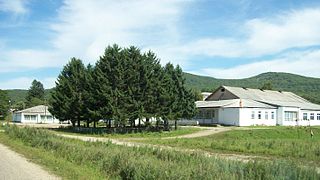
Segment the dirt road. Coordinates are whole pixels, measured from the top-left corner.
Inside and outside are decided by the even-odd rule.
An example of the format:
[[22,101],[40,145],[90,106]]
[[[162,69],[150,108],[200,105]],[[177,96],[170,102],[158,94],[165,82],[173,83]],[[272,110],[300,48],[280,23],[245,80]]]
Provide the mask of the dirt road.
[[25,158],[15,152],[11,150],[7,147],[1,144],[0,145],[0,179],[11,180],[38,180],[57,179],[61,179],[49,173],[48,173],[39,166],[35,164],[30,162]]

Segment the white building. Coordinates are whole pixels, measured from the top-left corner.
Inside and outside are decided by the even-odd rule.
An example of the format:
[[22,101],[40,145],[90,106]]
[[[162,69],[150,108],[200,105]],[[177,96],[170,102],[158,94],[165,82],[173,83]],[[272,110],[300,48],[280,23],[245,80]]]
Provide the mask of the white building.
[[48,110],[48,106],[40,105],[38,106],[37,106],[26,109],[19,111],[13,113],[13,122],[30,123],[59,123],[59,120],[54,117]]
[[316,125],[320,125],[320,105],[314,104],[295,94],[290,92],[265,90],[245,88],[235,87],[221,86],[203,101],[197,101],[196,105],[199,109],[199,113],[195,118],[201,124],[220,124],[240,126],[265,125],[273,126],[278,125],[290,126],[299,125],[305,126],[309,125],[313,126]]

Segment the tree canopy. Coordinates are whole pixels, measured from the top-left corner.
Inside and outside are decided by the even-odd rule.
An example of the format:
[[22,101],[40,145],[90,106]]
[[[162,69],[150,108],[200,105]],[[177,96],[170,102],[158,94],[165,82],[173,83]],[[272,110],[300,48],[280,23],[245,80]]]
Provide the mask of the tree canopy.
[[4,91],[0,89],[0,119],[2,120],[8,115],[10,106],[9,98],[6,92],[7,91]]
[[96,121],[100,119],[109,120],[113,120],[116,126],[134,125],[136,120],[155,118],[163,120],[165,123],[169,120],[174,120],[193,116],[195,112],[195,103],[196,98],[195,93],[185,87],[185,81],[182,70],[179,66],[174,67],[171,63],[161,66],[160,61],[152,51],[143,53],[136,47],[122,48],[116,45],[106,47],[104,53],[94,66],[89,65],[85,67],[81,60],[73,58],[64,68],[57,80],[56,87],[52,93],[52,97],[50,101],[51,108],[50,109],[51,113],[62,120],[77,120]]
[[29,89],[26,98],[26,103],[27,107],[30,107],[38,105],[44,104],[44,98],[45,92],[43,85],[40,81],[34,80],[33,81],[30,88]]

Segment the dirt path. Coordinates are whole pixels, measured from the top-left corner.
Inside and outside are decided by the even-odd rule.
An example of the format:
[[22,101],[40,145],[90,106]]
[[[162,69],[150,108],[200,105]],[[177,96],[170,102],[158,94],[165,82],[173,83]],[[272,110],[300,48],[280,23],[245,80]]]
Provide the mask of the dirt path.
[[233,129],[235,129],[235,127],[209,127],[205,128],[202,129],[205,129],[198,132],[193,133],[179,136],[172,137],[168,137],[162,138],[160,139],[167,139],[184,138],[193,138],[207,136],[214,134],[216,134],[222,132],[229,131]]
[[[129,139],[119,139],[119,140],[107,138],[97,137],[81,136],[65,134],[57,134],[60,136],[69,138],[78,139],[83,141],[96,142],[110,142],[114,144],[119,145],[131,147],[135,146],[136,147],[147,147],[157,149],[162,149],[173,150],[181,152],[193,153],[193,152],[202,154],[203,155],[209,157],[222,158],[230,160],[240,161],[243,162],[247,162],[253,160],[271,160],[271,158],[270,157],[255,155],[240,154],[232,153],[215,153],[201,150],[197,149],[189,149],[159,145],[155,145],[137,142],[130,142],[126,141]],[[198,132],[190,134],[180,136],[170,137],[161,138],[161,139],[184,138],[192,138],[206,136],[222,132],[228,131],[234,129],[234,127],[227,128],[223,127],[225,128],[210,128],[203,131]],[[320,174],[320,167],[316,167],[316,171]],[[246,130],[246,128],[236,128],[242,130]]]
[[[115,139],[95,137],[83,136],[72,135],[66,134],[58,134],[58,136],[59,136],[76,139],[84,141],[93,142],[110,142],[117,145],[121,145],[131,147],[135,146],[136,147],[147,147],[157,149],[166,149],[178,151],[191,153],[193,152],[202,154],[209,157],[218,157],[233,160],[237,160],[245,162],[255,159],[270,159],[268,158],[263,156],[249,155],[236,154],[228,153],[214,153],[197,149],[189,149],[174,147],[159,145],[154,145],[145,143],[135,142],[131,142],[125,141],[126,139],[117,140]],[[212,131],[211,129],[210,134],[214,133],[223,132],[222,130],[220,131]],[[196,133],[195,137],[200,137],[200,135]],[[209,132],[206,132],[202,135],[209,134]],[[180,137],[178,138],[182,138],[182,136]],[[174,137],[172,138],[176,138],[178,137]],[[187,137],[190,138],[192,137]]]
[[0,179],[11,180],[21,179],[22,180],[34,180],[55,179],[60,179],[60,178],[48,173],[39,166],[35,164],[30,162],[25,158],[15,152],[11,150],[7,147],[1,144],[0,145]]

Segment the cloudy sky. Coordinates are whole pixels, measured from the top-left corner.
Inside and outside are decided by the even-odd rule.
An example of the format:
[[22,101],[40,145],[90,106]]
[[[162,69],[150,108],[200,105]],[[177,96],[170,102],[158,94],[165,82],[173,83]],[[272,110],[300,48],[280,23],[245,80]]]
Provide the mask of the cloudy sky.
[[62,0],[0,0],[0,88],[5,89],[22,88],[27,89],[33,79],[39,79],[47,88],[51,88],[63,65],[67,63],[71,57],[76,57],[81,59],[86,63],[94,64],[101,54],[106,46],[116,43],[122,46],[136,45],[144,51],[151,50],[157,54],[163,64],[169,61],[182,67],[184,71],[200,75],[205,75],[220,78],[243,78],[252,76],[265,72],[286,72],[315,77],[320,77],[320,1],[295,0],[163,0]]

